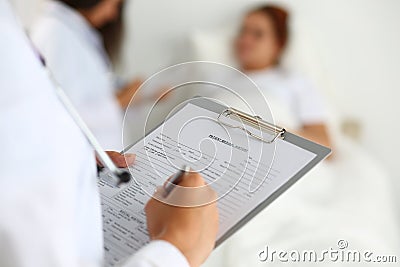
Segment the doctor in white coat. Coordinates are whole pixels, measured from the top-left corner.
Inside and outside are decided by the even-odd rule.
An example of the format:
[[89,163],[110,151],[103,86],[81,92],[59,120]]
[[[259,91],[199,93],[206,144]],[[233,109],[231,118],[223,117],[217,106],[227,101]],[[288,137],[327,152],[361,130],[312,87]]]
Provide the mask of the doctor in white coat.
[[[0,49],[0,160],[1,164],[0,187],[0,267],[22,267],[29,266],[52,267],[102,266],[103,252],[100,202],[96,181],[96,168],[94,152],[75,123],[58,100],[44,69],[39,62],[26,37],[13,15],[8,0],[0,0],[0,32],[1,36]],[[152,199],[146,206],[148,229],[153,241],[125,261],[124,266],[199,266],[209,254],[214,244],[217,230],[218,218],[216,204],[195,208],[186,209],[169,206]],[[197,174],[192,174],[179,185],[186,186],[195,186],[204,185],[203,179]]]
[[117,85],[112,69],[110,55],[117,52],[122,31],[121,0],[62,0],[58,1],[45,1],[43,7],[43,12],[30,31],[31,38],[34,43],[45,59],[48,66],[73,102],[85,121],[104,147],[118,150],[122,150],[122,124],[123,108],[126,108],[132,96],[140,85],[142,81],[136,80],[117,92]]

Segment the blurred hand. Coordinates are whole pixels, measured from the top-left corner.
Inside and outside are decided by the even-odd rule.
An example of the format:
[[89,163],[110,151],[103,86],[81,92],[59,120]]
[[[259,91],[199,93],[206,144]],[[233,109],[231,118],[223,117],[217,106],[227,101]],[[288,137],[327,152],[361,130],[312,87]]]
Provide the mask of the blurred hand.
[[117,20],[121,15],[121,5],[124,0],[102,0],[93,7],[79,10],[79,11],[87,20],[94,28],[100,29],[106,25],[112,22]]
[[160,88],[150,96],[150,100],[154,101],[158,101],[160,102],[165,101],[172,96],[171,88],[166,86]]
[[139,88],[143,83],[143,80],[141,79],[136,79],[133,81],[118,92],[116,96],[119,103],[122,108],[125,109],[127,108],[132,98],[135,94]]
[[[215,244],[218,227],[218,213],[216,201],[216,193],[209,187],[208,192],[212,192],[213,200],[210,204],[196,207],[178,207],[163,203],[158,200],[159,198],[152,198],[147,204],[145,208],[147,219],[147,225],[150,236],[152,240],[164,240],[172,244],[179,249],[186,258],[192,267],[200,266],[207,258],[213,249]],[[182,181],[178,186],[187,187],[208,187],[202,177],[197,173],[189,173],[184,176]],[[171,195],[178,190],[175,189]]]
[[[134,161],[135,161],[136,155],[134,154],[125,154],[123,155],[118,152],[112,151],[105,151],[117,167],[121,168],[125,168],[129,166],[133,165]],[[102,167],[104,166],[102,164],[97,157],[96,158],[97,164]]]

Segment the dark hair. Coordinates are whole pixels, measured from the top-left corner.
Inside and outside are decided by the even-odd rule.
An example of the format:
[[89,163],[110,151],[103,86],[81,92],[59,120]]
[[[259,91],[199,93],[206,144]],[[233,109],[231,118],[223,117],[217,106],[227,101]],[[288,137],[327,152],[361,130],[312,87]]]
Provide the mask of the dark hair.
[[289,37],[289,27],[288,23],[289,17],[289,13],[283,8],[276,5],[268,4],[269,5],[264,5],[256,8],[250,11],[249,14],[256,13],[260,13],[271,19],[278,42],[281,49],[283,50],[287,45]]
[[[120,15],[118,19],[106,25],[102,28],[98,29],[103,38],[104,45],[107,52],[112,61],[116,60],[119,55],[121,45],[123,36],[123,20],[122,16],[123,10],[123,2],[122,0],[121,5]],[[90,9],[94,7],[104,0],[58,0],[74,9],[79,10],[85,10]]]
[[100,3],[103,0],[58,0],[66,4],[75,9],[88,9],[93,7]]

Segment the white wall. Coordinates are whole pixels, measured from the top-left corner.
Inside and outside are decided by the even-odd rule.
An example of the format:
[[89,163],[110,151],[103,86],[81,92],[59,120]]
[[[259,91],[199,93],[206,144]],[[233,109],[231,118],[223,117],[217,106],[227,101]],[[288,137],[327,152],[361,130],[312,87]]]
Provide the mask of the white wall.
[[[299,0],[276,1],[285,2],[294,13],[294,23],[300,24],[309,34],[306,38],[312,38],[312,45],[305,53],[319,71],[317,79],[323,79],[323,89],[326,95],[343,115],[361,120],[363,129],[362,144],[379,158],[390,172],[394,182],[397,182],[397,189],[400,189],[400,167],[398,163],[400,144],[399,132],[400,98],[400,18],[400,1],[396,0]],[[124,77],[140,74],[147,75],[175,62],[187,60],[189,51],[185,48],[188,35],[195,30],[203,30],[232,25],[249,4],[261,2],[252,0],[167,0],[128,0],[127,20],[129,24],[127,28],[128,34],[122,64],[119,68]],[[12,0],[16,5],[26,24],[30,24],[41,0]]]

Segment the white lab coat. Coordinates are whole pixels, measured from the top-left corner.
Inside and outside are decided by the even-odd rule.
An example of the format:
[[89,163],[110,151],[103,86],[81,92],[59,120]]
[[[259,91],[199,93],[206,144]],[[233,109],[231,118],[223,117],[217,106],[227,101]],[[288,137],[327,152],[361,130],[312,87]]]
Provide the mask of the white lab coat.
[[[0,163],[1,167],[0,184],[0,266],[5,267],[11,266],[16,267],[34,266],[49,267],[101,266],[103,257],[101,211],[97,185],[94,155],[93,151],[79,129],[58,100],[51,84],[23,32],[14,18],[8,0],[0,0],[0,32],[1,36],[0,49]],[[186,259],[175,247],[164,241],[152,242],[126,261],[125,266],[188,266]]]
[[30,31],[31,38],[37,48],[45,58],[48,66],[73,102],[83,118],[103,146],[108,149],[122,150],[122,118],[123,114],[117,102],[115,95],[115,84],[109,59],[104,49],[102,37],[95,31],[79,13],[60,2],[54,1],[47,1],[43,7],[43,13]]

